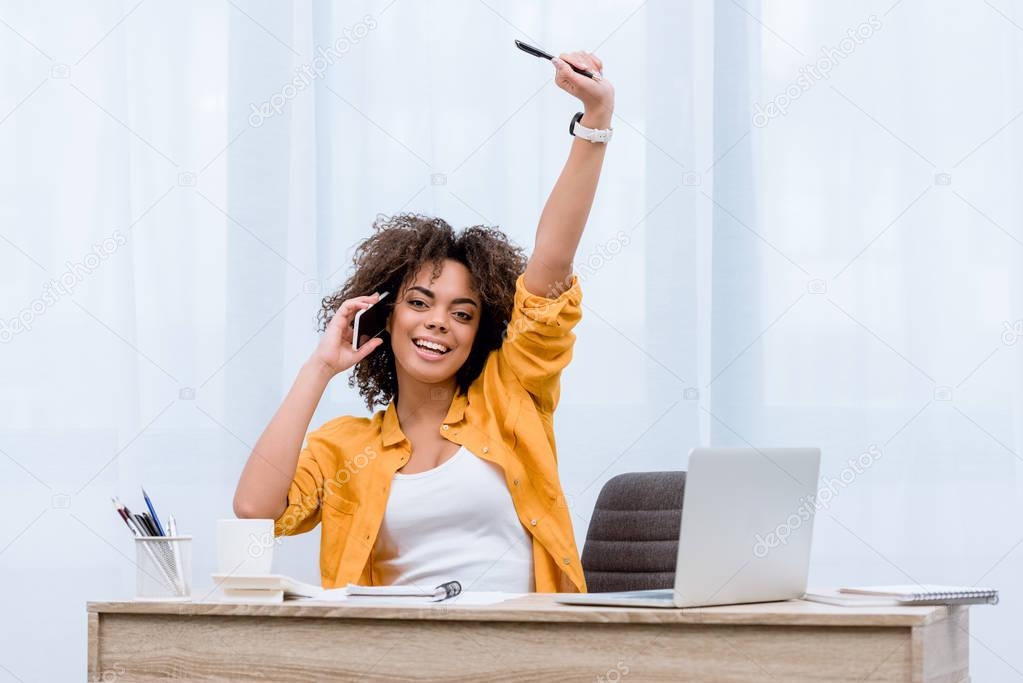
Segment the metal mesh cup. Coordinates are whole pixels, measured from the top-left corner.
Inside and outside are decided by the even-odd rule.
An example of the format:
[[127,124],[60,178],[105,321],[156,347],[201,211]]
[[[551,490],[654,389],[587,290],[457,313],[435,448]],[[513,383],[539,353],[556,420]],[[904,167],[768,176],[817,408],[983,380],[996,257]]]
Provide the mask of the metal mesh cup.
[[186,601],[191,599],[191,536],[167,536],[163,537],[141,536],[135,538],[136,556],[136,600],[177,600]]

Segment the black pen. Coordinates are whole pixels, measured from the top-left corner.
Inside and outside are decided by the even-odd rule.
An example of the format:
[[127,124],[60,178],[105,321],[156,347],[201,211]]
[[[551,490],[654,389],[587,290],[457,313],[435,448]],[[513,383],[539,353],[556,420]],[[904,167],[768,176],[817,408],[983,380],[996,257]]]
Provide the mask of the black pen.
[[[545,59],[552,60],[553,56],[540,49],[522,42],[516,39],[514,44],[521,50],[536,57]],[[577,73],[593,79],[594,73],[584,69],[577,68],[566,60],[562,60],[567,64]]]

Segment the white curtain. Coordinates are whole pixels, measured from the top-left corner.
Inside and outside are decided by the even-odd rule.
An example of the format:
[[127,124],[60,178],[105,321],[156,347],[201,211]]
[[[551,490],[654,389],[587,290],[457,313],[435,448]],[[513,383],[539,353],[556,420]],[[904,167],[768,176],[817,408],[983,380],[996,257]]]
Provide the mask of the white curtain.
[[[1022,15],[1008,2],[845,4],[716,0],[681,5],[639,2],[531,4],[492,1],[329,3],[207,0],[166,5],[135,0],[88,8],[76,3],[6,3],[0,11],[0,293],[0,488],[9,510],[0,526],[0,577],[6,586],[0,681],[69,680],[81,674],[85,649],[85,601],[132,596],[134,550],[109,498],[140,508],[142,484],[194,539],[196,597],[211,590],[216,519],[231,516],[231,494],[244,459],[315,343],[318,298],[345,279],[353,248],[378,214],[413,209],[459,225],[497,224],[526,248],[570,145],[566,124],[579,105],[551,83],[551,67],[514,49],[516,37],[557,52],[583,48],[600,54],[617,89],[616,132],[578,259],[586,306],[556,423],[562,474],[581,544],[601,484],[622,471],[679,469],[695,445],[820,445],[829,477],[874,444],[884,455],[817,516],[812,577],[814,584],[929,581],[991,584],[1003,590],[1002,606],[974,611],[973,674],[976,680],[1023,678],[1023,657],[1010,645],[1021,589],[1019,475],[1021,444],[1019,346],[1002,343],[1003,323],[1023,319],[1020,297],[1019,78]],[[766,105],[873,14],[882,25],[762,128],[754,124],[755,105]],[[304,580],[317,580],[317,533],[278,546],[275,568]],[[313,426],[339,414],[367,414],[356,393],[339,376],[319,406]],[[933,400],[940,386],[951,389],[951,400]],[[52,641],[70,656],[50,657]]]
[[[710,401],[713,444],[772,446],[803,444],[823,447],[825,477],[838,478],[860,454],[878,449],[871,466],[837,489],[829,510],[817,513],[811,582],[820,586],[848,583],[939,583],[992,585],[1002,590],[1001,606],[974,610],[971,621],[974,680],[1019,680],[1023,667],[1016,636],[1023,565],[1020,483],[1023,437],[1020,344],[1014,342],[1023,318],[1020,143],[1023,139],[1018,66],[1023,55],[1023,14],[1011,3],[830,2],[717,2],[715,157],[740,140],[714,168],[714,235]],[[797,80],[828,54],[833,64],[826,76]],[[786,109],[754,121],[753,114],[771,102]]]

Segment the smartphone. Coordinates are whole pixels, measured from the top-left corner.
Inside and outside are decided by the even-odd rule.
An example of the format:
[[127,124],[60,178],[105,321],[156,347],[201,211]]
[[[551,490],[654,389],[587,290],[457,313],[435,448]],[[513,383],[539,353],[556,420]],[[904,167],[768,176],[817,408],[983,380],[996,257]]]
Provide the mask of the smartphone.
[[388,296],[389,292],[382,292],[375,303],[356,312],[353,322],[353,350],[357,351],[362,344],[379,335],[385,330],[387,319],[387,308],[378,305]]

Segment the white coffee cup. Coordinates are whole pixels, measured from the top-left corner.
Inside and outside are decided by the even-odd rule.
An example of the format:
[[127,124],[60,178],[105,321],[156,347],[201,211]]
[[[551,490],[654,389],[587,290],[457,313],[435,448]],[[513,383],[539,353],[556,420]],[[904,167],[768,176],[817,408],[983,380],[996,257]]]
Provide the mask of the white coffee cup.
[[275,544],[274,531],[274,519],[219,519],[217,527],[217,546],[218,570],[219,574],[244,575],[265,575],[271,573],[273,550]]

